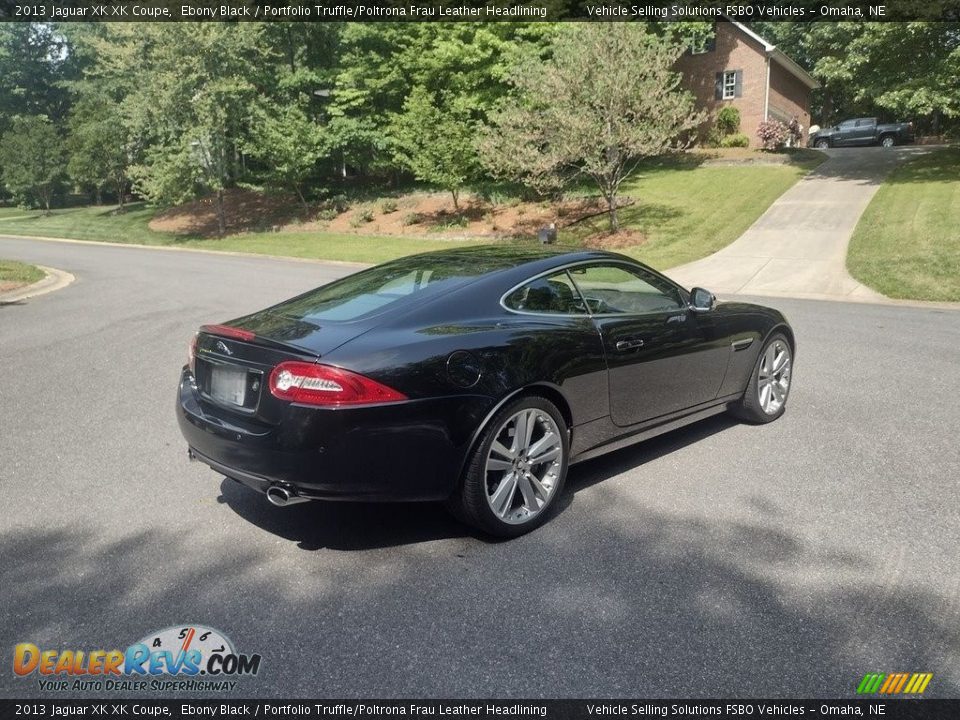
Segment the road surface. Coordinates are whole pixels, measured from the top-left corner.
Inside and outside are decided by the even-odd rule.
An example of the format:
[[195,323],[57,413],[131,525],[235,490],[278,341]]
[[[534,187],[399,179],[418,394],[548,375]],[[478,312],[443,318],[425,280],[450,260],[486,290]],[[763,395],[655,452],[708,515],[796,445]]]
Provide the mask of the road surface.
[[[0,559],[0,648],[26,641],[50,649],[122,649],[156,629],[197,622],[222,630],[242,652],[263,654],[261,674],[239,680],[233,697],[699,697],[764,696],[850,697],[864,672],[934,672],[927,696],[960,695],[960,451],[955,377],[960,376],[960,316],[956,311],[795,300],[772,300],[793,321],[799,342],[793,393],[785,417],[757,428],[721,417],[572,468],[560,515],[541,530],[513,542],[489,542],[454,522],[437,506],[309,504],[281,510],[200,464],[189,464],[174,416],[175,390],[190,336],[199,324],[229,319],[332,279],[347,269],[325,264],[0,238],[0,256],[69,270],[76,282],[55,293],[0,307]],[[43,696],[35,678],[15,678],[8,658],[0,679],[2,696]]]

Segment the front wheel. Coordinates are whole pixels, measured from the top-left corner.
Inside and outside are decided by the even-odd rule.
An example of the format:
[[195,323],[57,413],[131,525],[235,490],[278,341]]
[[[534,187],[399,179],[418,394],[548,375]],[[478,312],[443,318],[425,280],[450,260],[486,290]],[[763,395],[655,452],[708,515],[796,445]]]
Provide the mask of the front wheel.
[[891,148],[895,146],[896,142],[894,136],[886,136],[881,139],[881,143],[882,147],[887,148]]
[[732,410],[737,417],[755,423],[767,423],[777,419],[784,413],[790,389],[792,376],[792,348],[787,338],[782,333],[776,333],[768,339],[761,352],[747,388],[742,398]]
[[527,533],[546,522],[562,489],[567,471],[569,451],[569,438],[563,417],[554,404],[543,397],[522,397],[510,403],[490,421],[468,463],[459,494],[450,499],[451,510],[461,519],[497,537],[515,537]]
[[829,149],[830,145],[829,141],[824,139],[820,139],[815,143],[815,147],[819,149]]

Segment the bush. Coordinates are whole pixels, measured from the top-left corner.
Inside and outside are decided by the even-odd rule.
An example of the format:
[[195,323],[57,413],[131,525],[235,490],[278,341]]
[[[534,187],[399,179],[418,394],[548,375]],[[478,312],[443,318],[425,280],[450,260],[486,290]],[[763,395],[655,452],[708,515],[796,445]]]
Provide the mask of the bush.
[[368,223],[373,221],[374,217],[373,212],[369,209],[364,209],[357,214],[358,219],[363,223]]
[[721,137],[721,145],[729,148],[729,145],[723,145],[723,137],[733,135],[739,133],[741,118],[740,112],[736,107],[730,106],[725,106],[717,113],[716,122],[716,127]]
[[382,214],[390,214],[397,211],[398,205],[396,201],[392,200],[384,200],[380,206],[380,210]]
[[789,128],[783,123],[779,121],[764,121],[758,126],[757,135],[761,142],[764,149],[773,150],[783,147],[789,135]]
[[749,147],[749,139],[747,135],[742,133],[737,133],[725,136],[720,141],[720,147],[728,148],[737,147]]
[[419,214],[415,212],[411,212],[404,215],[402,222],[403,225],[408,226],[414,225],[420,223],[420,218]]
[[317,219],[324,221],[331,221],[335,219],[340,214],[336,209],[332,208],[327,208],[322,210],[317,213]]

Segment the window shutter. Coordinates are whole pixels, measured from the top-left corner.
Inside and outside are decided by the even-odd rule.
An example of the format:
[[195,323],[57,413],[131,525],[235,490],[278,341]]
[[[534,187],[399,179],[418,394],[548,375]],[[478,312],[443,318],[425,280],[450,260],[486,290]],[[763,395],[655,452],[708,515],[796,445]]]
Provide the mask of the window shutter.
[[742,95],[742,90],[743,70],[735,70],[735,97],[740,98]]
[[723,86],[724,72],[717,72],[715,82],[715,99],[719,100],[723,99]]

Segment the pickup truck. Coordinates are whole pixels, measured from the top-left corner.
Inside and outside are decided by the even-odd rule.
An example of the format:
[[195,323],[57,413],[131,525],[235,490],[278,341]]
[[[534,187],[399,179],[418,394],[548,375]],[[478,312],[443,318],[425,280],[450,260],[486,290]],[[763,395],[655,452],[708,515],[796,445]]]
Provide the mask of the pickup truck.
[[810,135],[809,145],[821,149],[836,147],[875,145],[890,147],[900,144],[913,142],[914,138],[913,123],[893,123],[885,124],[879,123],[876,117],[845,120],[835,126],[822,128]]

